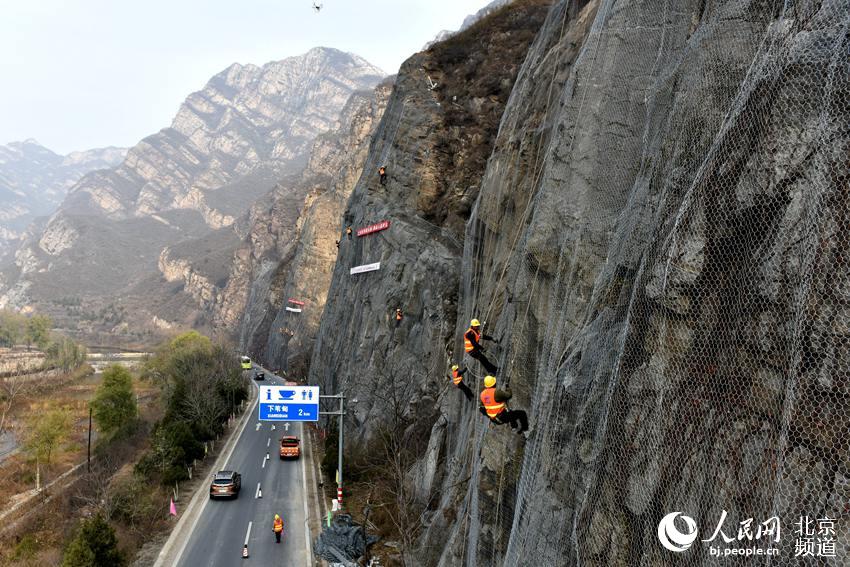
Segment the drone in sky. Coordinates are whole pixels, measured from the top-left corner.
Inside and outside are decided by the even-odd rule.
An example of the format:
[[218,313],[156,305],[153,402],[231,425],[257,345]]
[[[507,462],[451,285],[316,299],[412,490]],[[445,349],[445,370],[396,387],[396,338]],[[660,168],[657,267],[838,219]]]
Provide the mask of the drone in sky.
[[320,4],[316,2],[313,2],[312,9],[317,13],[319,13],[323,6],[323,4]]

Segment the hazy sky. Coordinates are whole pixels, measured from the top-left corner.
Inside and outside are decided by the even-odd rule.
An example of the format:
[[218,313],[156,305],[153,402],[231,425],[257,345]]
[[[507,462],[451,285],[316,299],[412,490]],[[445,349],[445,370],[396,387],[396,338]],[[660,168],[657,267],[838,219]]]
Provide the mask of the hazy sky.
[[457,29],[464,18],[489,2],[485,0],[318,0],[324,7],[318,15],[311,8],[313,0],[0,0],[0,144],[32,137],[58,153],[109,145],[128,146],[168,125],[185,95],[202,87],[210,77],[234,62],[259,64],[302,53],[315,46],[328,46],[355,53],[390,73],[442,29]]

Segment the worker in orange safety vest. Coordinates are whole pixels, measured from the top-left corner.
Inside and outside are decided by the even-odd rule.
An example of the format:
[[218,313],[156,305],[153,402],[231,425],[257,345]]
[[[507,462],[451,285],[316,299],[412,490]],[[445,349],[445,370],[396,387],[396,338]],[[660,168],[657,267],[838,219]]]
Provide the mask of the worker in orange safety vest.
[[462,391],[467,399],[471,402],[474,398],[474,394],[467,384],[463,380],[463,376],[467,371],[467,369],[460,369],[459,365],[455,364],[451,366],[451,371],[450,378],[455,387]]
[[510,424],[512,429],[516,429],[519,426],[517,433],[521,434],[528,430],[528,420],[526,412],[519,410],[509,410],[506,403],[512,398],[512,394],[510,390],[501,390],[496,388],[496,377],[489,375],[484,378],[484,389],[480,395],[481,405],[479,409],[482,414],[486,416],[495,424],[500,425],[507,423]]
[[471,357],[479,361],[489,374],[496,374],[498,369],[484,354],[484,348],[480,343],[481,340],[489,340],[498,343],[493,337],[481,334],[481,325],[478,319],[471,319],[470,328],[464,333],[464,344],[465,352]]

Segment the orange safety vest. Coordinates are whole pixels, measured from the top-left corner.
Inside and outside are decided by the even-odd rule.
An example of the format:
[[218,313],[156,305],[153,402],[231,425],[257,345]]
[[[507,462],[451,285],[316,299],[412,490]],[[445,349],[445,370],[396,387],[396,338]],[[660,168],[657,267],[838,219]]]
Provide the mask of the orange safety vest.
[[462,375],[460,375],[459,370],[453,370],[452,373],[452,379],[455,386],[459,386],[462,381]]
[[273,530],[274,532],[279,533],[283,531],[283,523],[282,519],[275,519],[274,521]]
[[495,397],[496,387],[492,387],[490,388],[485,388],[480,395],[480,399],[485,409],[488,416],[492,419],[494,419],[507,408],[505,402],[496,402]]
[[385,174],[385,168],[381,167],[379,170],[379,174],[381,175]]
[[403,317],[402,313],[400,310],[396,310],[396,319],[397,321],[401,321]]
[[465,350],[467,353],[472,352],[475,348],[472,342],[467,336],[470,332],[474,334],[476,343],[480,343],[480,332],[475,331],[471,326],[464,335],[464,340]]

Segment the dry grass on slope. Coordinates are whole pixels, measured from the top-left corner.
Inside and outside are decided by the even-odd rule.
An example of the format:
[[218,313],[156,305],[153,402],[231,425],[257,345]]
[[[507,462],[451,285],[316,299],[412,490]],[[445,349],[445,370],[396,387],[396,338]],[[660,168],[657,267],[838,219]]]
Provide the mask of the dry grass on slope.
[[446,225],[458,234],[463,234],[463,225],[478,194],[479,185],[492,150],[504,110],[520,68],[530,45],[544,21],[552,0],[517,0],[482,19],[466,30],[432,46],[427,52],[423,66],[438,85],[434,90],[438,95],[443,114],[443,124],[436,134],[436,143],[441,189],[425,209],[427,219],[435,224]]

